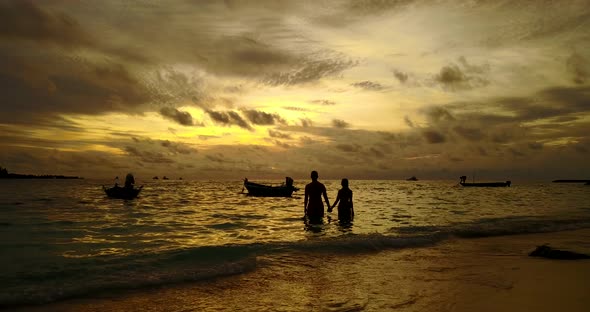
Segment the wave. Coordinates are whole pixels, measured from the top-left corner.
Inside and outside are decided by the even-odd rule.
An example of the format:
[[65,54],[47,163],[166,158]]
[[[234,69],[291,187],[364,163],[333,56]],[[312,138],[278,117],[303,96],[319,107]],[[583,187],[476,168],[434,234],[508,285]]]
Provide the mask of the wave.
[[0,297],[0,308],[18,305],[43,304],[58,300],[103,292],[131,289],[210,279],[249,272],[257,268],[257,256],[281,253],[298,253],[360,254],[392,249],[427,247],[453,237],[469,238],[534,233],[590,228],[590,220],[569,219],[553,220],[545,220],[528,217],[513,217],[496,219],[482,219],[475,223],[444,226],[410,226],[391,229],[388,234],[349,234],[330,238],[318,237],[292,242],[257,243],[240,245],[206,246],[154,253],[137,254],[124,256],[104,256],[88,258],[63,258],[61,263],[41,266],[29,272],[3,273],[0,277],[3,281]]
[[590,228],[590,220],[586,219],[545,219],[526,216],[518,217],[492,218],[483,218],[479,220],[468,223],[459,223],[443,226],[411,226],[391,229],[390,233],[406,234],[435,233],[446,236],[450,236],[462,238],[476,238],[500,236],[555,232]]

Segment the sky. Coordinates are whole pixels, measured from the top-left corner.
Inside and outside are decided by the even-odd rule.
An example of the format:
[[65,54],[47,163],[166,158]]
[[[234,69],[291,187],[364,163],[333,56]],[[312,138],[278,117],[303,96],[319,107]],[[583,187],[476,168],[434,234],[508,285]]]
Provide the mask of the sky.
[[139,180],[159,176],[190,179],[255,179],[309,178],[309,171],[317,169],[323,179],[404,179],[412,175],[422,179],[457,179],[461,175],[503,180],[534,179],[590,178],[590,1],[421,0],[267,0],[73,1],[0,1],[0,165],[18,173],[78,175],[87,178],[110,178],[132,172]]

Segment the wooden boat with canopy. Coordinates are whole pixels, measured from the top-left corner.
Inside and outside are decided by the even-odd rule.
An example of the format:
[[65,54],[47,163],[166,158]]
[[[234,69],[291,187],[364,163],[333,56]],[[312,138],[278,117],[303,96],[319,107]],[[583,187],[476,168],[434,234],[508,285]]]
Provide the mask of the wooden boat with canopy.
[[293,179],[289,177],[286,177],[286,182],[278,185],[268,184],[261,184],[248,181],[248,178],[244,179],[244,188],[248,190],[248,196],[271,197],[291,197],[293,192],[299,189],[293,186]]

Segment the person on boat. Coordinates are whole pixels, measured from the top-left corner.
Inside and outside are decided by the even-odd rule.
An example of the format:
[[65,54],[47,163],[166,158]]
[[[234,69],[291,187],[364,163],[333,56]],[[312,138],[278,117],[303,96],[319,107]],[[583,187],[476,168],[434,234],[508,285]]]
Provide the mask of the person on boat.
[[304,204],[304,213],[311,223],[320,223],[323,218],[324,214],[324,208],[322,198],[323,197],[328,208],[330,205],[327,194],[326,189],[324,185],[317,180],[319,176],[317,171],[312,171],[311,176],[312,182],[306,185],[305,189]]
[[332,210],[338,203],[338,219],[342,222],[348,222],[352,221],[354,217],[353,200],[353,192],[349,187],[349,183],[348,179],[344,178],[341,182],[342,187],[338,192],[337,198],[331,207],[329,207],[328,212],[332,212]]
[[125,188],[133,188],[135,181],[134,177],[132,173],[128,173],[126,176],[125,181]]

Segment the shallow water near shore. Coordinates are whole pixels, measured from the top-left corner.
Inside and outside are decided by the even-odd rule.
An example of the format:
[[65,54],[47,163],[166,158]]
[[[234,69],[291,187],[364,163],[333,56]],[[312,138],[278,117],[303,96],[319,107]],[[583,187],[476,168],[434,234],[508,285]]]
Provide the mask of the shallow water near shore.
[[[363,255],[377,251],[410,252],[415,248],[433,248],[455,237],[468,238],[581,229],[590,227],[590,191],[587,186],[544,183],[515,183],[510,188],[462,188],[453,181],[351,181],[354,198],[356,216],[352,225],[339,225],[336,213],[328,214],[321,226],[307,226],[303,221],[303,194],[300,190],[291,198],[256,198],[243,195],[241,181],[137,181],[145,186],[139,198],[131,201],[108,199],[100,187],[111,181],[75,180],[28,180],[24,181],[0,181],[0,249],[3,255],[0,261],[0,305],[45,304],[58,300],[146,287],[157,287],[195,281],[206,283],[214,278],[229,276],[236,278],[267,267],[285,267],[289,275],[276,278],[315,280],[321,285],[343,284],[343,274],[331,274],[330,263],[350,256],[361,262]],[[340,181],[321,181],[326,184],[330,200],[334,201]],[[363,303],[355,302],[346,308],[362,310]],[[315,270],[301,270],[301,263],[309,262]],[[295,181],[295,186],[302,188],[308,181]],[[316,271],[326,265],[326,274]],[[334,310],[342,308],[335,302]]]

